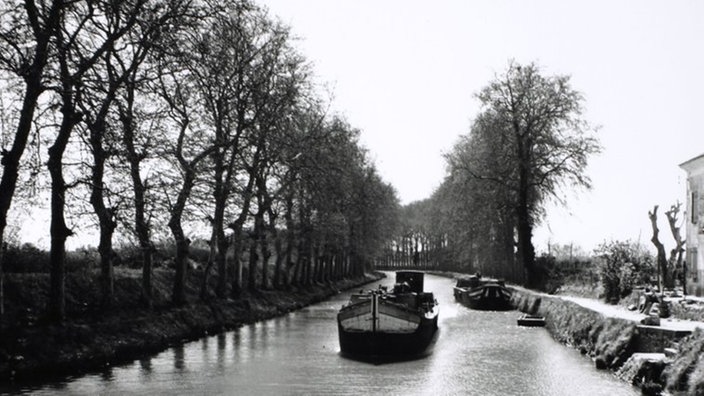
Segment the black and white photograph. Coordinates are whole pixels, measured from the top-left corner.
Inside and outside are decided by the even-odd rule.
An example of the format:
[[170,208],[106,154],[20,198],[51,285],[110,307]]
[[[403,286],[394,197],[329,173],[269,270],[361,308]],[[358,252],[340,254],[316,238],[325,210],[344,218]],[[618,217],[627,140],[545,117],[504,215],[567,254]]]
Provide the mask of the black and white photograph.
[[704,395],[704,1],[399,0],[1,0],[0,5],[0,395],[266,395],[537,396]]

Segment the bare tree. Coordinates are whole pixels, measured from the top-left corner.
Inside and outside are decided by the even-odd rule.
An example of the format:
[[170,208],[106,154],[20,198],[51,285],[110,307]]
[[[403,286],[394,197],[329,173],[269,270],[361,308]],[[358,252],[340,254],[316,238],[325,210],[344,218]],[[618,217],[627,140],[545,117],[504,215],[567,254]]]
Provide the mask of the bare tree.
[[49,316],[55,320],[63,320],[65,313],[65,249],[66,239],[74,233],[67,227],[64,213],[67,186],[63,173],[63,158],[73,130],[83,119],[84,115],[77,107],[77,103],[81,102],[81,86],[86,75],[98,62],[108,49],[136,24],[138,15],[143,11],[146,0],[136,0],[116,5],[109,1],[79,1],[66,4],[60,15],[60,24],[52,33],[56,41],[57,85],[54,89],[57,93],[57,104],[60,108],[61,120],[54,143],[49,149],[49,157],[47,165],[51,178],[51,223],[50,230],[51,238],[50,259],[51,265],[49,310]]
[[589,155],[601,151],[596,139],[589,134],[592,128],[581,118],[583,98],[580,93],[571,88],[568,76],[543,76],[536,65],[522,66],[512,62],[505,73],[499,76],[477,95],[483,106],[483,111],[479,118],[496,138],[506,142],[500,157],[506,159],[511,172],[494,174],[471,168],[464,169],[474,177],[498,183],[511,190],[515,197],[513,203],[517,233],[517,256],[525,268],[527,285],[534,288],[539,282],[535,266],[535,252],[532,240],[533,228],[541,216],[543,203],[548,198],[562,202],[558,192],[563,185],[590,188],[590,180],[584,171]]
[[651,222],[652,230],[652,234],[651,241],[656,248],[657,252],[657,265],[660,282],[659,286],[661,291],[666,287],[671,287],[671,279],[667,268],[668,264],[666,253],[664,246],[659,239],[659,230],[657,224],[657,215],[658,205],[655,205],[652,211],[648,211],[648,216]]
[[677,217],[681,209],[681,203],[678,202],[671,206],[670,210],[665,212],[671,233],[675,242],[675,247],[670,251],[669,266],[671,269],[673,286],[676,279],[681,279],[684,293],[686,294],[686,274],[684,273],[683,258],[685,242],[682,238],[680,228],[677,224],[678,219]]
[[[134,149],[133,137],[131,127],[127,124],[123,131],[128,135],[126,139],[119,136],[120,128],[108,128],[108,124],[117,124],[118,117],[109,121],[111,110],[118,107],[116,103],[120,90],[127,89],[134,93],[134,81],[154,44],[167,26],[187,8],[188,3],[180,0],[174,0],[165,5],[146,3],[133,26],[120,40],[116,40],[103,55],[95,67],[89,70],[83,82],[76,90],[81,90],[80,100],[77,104],[84,115],[83,119],[89,131],[88,141],[93,157],[93,164],[91,168],[91,191],[90,202],[99,220],[100,238],[98,248],[101,259],[101,278],[104,301],[107,305],[112,303],[114,291],[113,256],[112,240],[117,224],[117,206],[107,202],[109,197],[122,189],[122,187],[111,188],[106,180],[107,162],[118,153],[120,146],[124,143],[129,151]],[[132,161],[136,158],[128,154]],[[144,222],[137,221],[142,227]]]
[[[17,183],[20,160],[27,144],[39,98],[46,88],[45,81],[45,70],[49,60],[51,49],[51,38],[60,23],[65,1],[59,0],[38,3],[33,0],[9,0],[2,3],[0,14],[0,66],[21,77],[24,83],[24,90],[20,115],[11,149],[2,148],[2,159],[3,173],[0,182],[0,246],[3,246],[4,234],[7,223],[7,215],[10,208]],[[0,249],[0,322],[4,313],[4,278],[2,249]]]

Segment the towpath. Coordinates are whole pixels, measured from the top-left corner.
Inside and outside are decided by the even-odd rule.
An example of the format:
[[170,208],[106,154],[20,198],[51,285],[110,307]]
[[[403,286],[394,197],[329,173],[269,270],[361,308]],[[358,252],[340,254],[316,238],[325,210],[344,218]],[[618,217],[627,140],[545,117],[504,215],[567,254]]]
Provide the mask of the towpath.
[[[570,301],[608,317],[619,318],[639,322],[647,316],[637,311],[630,311],[625,307],[618,305],[611,305],[595,299],[565,295],[551,295],[542,293],[538,293],[553,298],[560,298],[564,300]],[[672,318],[663,318],[660,323],[660,327],[673,330],[680,330],[693,331],[697,328],[704,328],[704,322],[678,319]],[[511,287],[518,289],[524,289],[519,286],[512,285]],[[531,290],[532,294],[537,292]]]
[[[559,298],[576,303],[593,311],[598,312],[606,317],[611,317],[629,320],[639,323],[647,316],[637,311],[629,311],[626,307],[618,305],[611,305],[596,299],[566,295],[540,293],[534,290],[529,290],[517,285],[511,284],[510,288],[520,289],[553,298]],[[704,328],[704,322],[671,318],[661,318],[660,327],[678,331],[682,330],[689,331],[693,331],[697,328]],[[457,278],[465,275],[459,273],[447,272],[438,272],[439,275]],[[699,302],[704,304],[704,299],[693,297],[686,297],[689,299],[699,300]]]

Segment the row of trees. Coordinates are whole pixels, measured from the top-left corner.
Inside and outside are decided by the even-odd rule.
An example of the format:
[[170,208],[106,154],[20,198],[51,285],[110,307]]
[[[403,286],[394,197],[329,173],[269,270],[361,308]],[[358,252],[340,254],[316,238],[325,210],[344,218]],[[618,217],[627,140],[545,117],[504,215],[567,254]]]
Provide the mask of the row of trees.
[[[393,188],[381,180],[358,141],[358,132],[339,116],[330,116],[316,90],[309,63],[293,48],[289,30],[249,0],[9,0],[0,5],[0,75],[2,79],[2,178],[0,182],[0,246],[5,235],[11,203],[27,208],[47,191],[50,195],[51,223],[49,316],[59,321],[65,316],[64,289],[66,240],[75,233],[68,222],[80,223],[80,217],[90,216],[99,232],[100,276],[104,302],[109,305],[113,298],[114,239],[131,240],[141,249],[143,300],[148,306],[152,300],[153,237],[168,228],[175,245],[174,304],[187,302],[185,287],[190,240],[201,231],[208,235],[211,250],[202,295],[208,296],[208,274],[213,266],[217,274],[216,296],[239,296],[243,288],[279,287],[358,274],[370,265],[396,224],[398,202]],[[3,305],[2,259],[0,255],[0,318]]]
[[584,172],[589,156],[601,151],[592,129],[582,117],[583,96],[571,87],[568,75],[544,76],[535,64],[523,65],[511,62],[505,72],[499,75],[476,95],[482,106],[467,135],[463,136],[446,156],[448,170],[446,178],[431,198],[406,208],[416,213],[417,221],[406,223],[402,235],[424,235],[430,259],[440,268],[464,271],[478,271],[536,287],[541,281],[541,270],[537,267],[532,237],[534,228],[544,214],[544,208],[549,199],[562,203],[564,187],[590,187],[590,181]]

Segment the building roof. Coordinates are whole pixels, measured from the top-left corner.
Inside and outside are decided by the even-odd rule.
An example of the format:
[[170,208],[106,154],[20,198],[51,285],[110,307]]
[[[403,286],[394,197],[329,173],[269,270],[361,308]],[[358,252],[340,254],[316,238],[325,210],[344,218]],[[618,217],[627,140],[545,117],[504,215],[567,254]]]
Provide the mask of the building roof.
[[692,172],[695,169],[704,167],[704,153],[684,162],[678,166],[688,172]]

